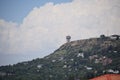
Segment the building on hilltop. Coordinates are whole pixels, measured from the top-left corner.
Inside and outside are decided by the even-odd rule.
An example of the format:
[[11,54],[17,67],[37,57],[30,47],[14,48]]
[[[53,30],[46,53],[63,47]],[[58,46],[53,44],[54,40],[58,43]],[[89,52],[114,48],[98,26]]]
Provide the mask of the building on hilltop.
[[71,38],[71,36],[67,35],[69,36],[66,36],[67,43],[69,43]]
[[120,38],[120,36],[118,35],[111,35],[110,38],[112,39],[119,40]]

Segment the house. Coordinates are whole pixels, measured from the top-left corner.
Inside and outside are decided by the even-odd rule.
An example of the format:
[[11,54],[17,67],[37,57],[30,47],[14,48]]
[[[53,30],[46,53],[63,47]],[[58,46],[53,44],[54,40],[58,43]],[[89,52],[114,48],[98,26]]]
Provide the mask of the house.
[[120,80],[120,74],[106,74],[104,75],[103,75],[96,77],[92,79],[89,80]]
[[84,58],[84,53],[78,53],[77,57],[78,57],[82,56],[80,57]]
[[111,35],[110,38],[115,40],[119,40],[120,38],[120,36],[118,35]]
[[84,66],[87,70],[92,70],[92,67]]
[[39,69],[43,67],[42,66],[44,65],[41,64],[37,65],[37,69],[38,67]]

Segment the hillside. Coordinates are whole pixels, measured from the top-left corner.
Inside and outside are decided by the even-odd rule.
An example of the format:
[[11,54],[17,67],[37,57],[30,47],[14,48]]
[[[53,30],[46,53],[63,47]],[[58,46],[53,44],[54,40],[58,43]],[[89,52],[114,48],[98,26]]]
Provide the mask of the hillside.
[[31,61],[23,62],[17,64],[5,66],[1,66],[0,69],[0,80],[80,80],[87,80],[94,77],[104,74],[109,73],[115,74],[119,74],[120,72],[120,39],[118,38],[115,39],[108,37],[101,36],[100,38],[94,38],[81,40],[73,41],[63,44],[62,46],[51,54],[43,58],[38,58]]

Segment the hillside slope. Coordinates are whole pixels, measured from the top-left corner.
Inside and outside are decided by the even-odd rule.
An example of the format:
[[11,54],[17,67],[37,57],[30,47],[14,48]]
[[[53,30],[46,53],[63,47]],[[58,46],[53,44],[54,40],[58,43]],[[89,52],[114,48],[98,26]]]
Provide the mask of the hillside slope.
[[5,66],[1,66],[0,69],[0,80],[71,80],[78,79],[87,80],[90,78],[104,74],[109,73],[119,74],[120,72],[120,40],[118,39],[112,39],[108,37],[104,37],[106,38],[95,38],[80,40],[74,41],[67,43],[64,44],[58,49],[51,54],[43,58],[38,58],[31,61],[23,62],[17,64]]

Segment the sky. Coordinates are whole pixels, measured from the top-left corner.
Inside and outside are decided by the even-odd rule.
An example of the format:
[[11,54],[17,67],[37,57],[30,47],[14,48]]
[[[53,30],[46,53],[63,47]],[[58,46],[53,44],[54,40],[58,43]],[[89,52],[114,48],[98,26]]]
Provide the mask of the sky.
[[114,34],[116,34],[120,35],[120,25],[119,27],[120,21],[120,0],[0,0],[0,65],[5,65],[18,63],[19,62],[31,60],[37,58],[41,58],[53,52],[63,44],[67,42],[66,41],[65,37],[68,35],[72,36],[71,40],[76,40],[85,39],[93,37],[98,37],[102,34],[104,34],[107,36]]

